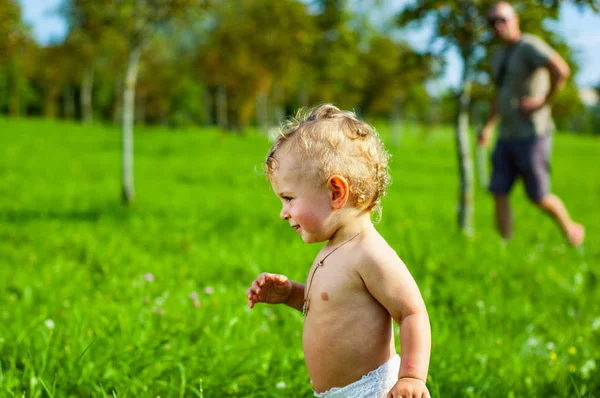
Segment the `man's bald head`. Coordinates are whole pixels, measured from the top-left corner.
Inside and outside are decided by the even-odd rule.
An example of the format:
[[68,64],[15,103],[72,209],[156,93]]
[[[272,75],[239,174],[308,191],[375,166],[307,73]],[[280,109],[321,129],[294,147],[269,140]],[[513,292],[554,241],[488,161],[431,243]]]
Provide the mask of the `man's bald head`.
[[493,12],[509,17],[513,17],[517,16],[517,15],[514,9],[510,3],[503,1],[502,2],[498,2],[491,6],[488,13]]
[[519,19],[516,12],[510,3],[506,2],[497,2],[488,11],[488,20],[490,27],[495,35],[497,37],[502,41],[508,44],[512,43],[518,40],[521,34],[519,26]]

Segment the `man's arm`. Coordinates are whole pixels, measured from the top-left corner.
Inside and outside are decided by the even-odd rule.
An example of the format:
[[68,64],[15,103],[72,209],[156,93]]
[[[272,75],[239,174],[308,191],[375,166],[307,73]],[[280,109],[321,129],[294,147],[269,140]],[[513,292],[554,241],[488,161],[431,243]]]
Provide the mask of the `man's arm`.
[[560,55],[554,54],[549,60],[545,67],[549,70],[550,76],[550,89],[545,99],[545,104],[551,103],[557,93],[561,91],[564,87],[566,81],[571,73],[570,69],[568,65]]
[[542,107],[551,103],[554,99],[558,92],[562,90],[568,77],[570,76],[570,69],[568,65],[561,56],[556,53],[554,53],[548,60],[544,67],[548,69],[550,76],[550,87],[548,93],[545,97],[538,98],[528,97],[521,98],[521,110],[527,115],[529,115]]

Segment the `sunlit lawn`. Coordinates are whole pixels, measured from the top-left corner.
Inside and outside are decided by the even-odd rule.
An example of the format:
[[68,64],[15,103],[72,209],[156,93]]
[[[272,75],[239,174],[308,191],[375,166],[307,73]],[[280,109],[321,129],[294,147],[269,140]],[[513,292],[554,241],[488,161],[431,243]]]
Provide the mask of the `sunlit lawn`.
[[[128,209],[120,205],[120,135],[116,128],[44,121],[0,119],[0,397],[229,397],[296,397],[312,395],[301,348],[302,316],[287,308],[260,306],[250,312],[243,291],[256,274],[267,269],[302,281],[320,245],[305,245],[279,218],[279,205],[259,167],[269,145],[266,138],[255,135],[226,135],[210,129],[173,130],[157,128],[138,128],[135,137],[135,204]],[[479,186],[476,195],[476,237],[467,240],[457,232],[456,215],[458,175],[451,129],[418,129],[405,127],[400,147],[393,148],[392,183],[378,228],[409,267],[422,290],[432,322],[433,348],[428,385],[434,397],[600,397],[600,213],[596,210],[600,200],[600,139],[559,134],[555,140],[553,159],[553,188],[565,201],[574,217],[583,221],[588,229],[585,247],[579,250],[567,246],[553,223],[529,204],[520,186],[514,193],[516,238],[505,246],[493,231],[491,200]]]

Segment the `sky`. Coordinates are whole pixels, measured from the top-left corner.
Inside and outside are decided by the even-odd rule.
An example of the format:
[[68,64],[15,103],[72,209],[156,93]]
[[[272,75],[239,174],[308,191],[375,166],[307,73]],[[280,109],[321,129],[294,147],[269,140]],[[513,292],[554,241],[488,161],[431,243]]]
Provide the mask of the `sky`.
[[[600,84],[600,15],[588,10],[581,12],[573,6],[568,4],[561,6],[561,17],[554,26],[566,39],[570,46],[578,51],[577,57],[581,67],[579,73],[574,77],[579,86],[595,86]],[[62,18],[58,15],[57,10],[62,0],[18,0],[22,7],[24,19],[32,27],[34,35],[37,41],[42,44],[60,40],[65,35],[66,26]],[[448,67],[439,85],[456,87],[460,79],[462,64],[456,53],[449,52],[446,57]],[[424,29],[408,35],[407,39],[417,50],[423,50],[427,45],[429,38],[428,30]],[[401,9],[408,0],[385,0],[389,5],[391,9]]]

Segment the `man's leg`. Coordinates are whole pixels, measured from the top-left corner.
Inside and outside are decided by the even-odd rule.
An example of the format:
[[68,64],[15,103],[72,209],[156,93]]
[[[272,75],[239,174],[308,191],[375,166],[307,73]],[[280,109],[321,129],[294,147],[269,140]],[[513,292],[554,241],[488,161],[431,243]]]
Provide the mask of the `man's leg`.
[[569,215],[567,210],[562,201],[559,197],[553,194],[545,194],[540,201],[533,201],[537,206],[546,212],[556,221],[563,231],[570,243],[574,246],[578,246],[582,244],[584,239],[585,231],[583,226],[573,221]]
[[521,156],[523,177],[527,193],[530,199],[540,208],[550,215],[557,223],[561,228],[569,241],[574,246],[578,246],[582,244],[584,239],[584,229],[582,225],[574,222],[570,217],[568,212],[561,199],[550,192],[550,180],[549,176],[550,168],[550,164],[549,159],[550,155],[551,141],[550,137],[539,137],[532,141],[530,145],[524,146]]
[[494,195],[495,207],[496,223],[498,230],[503,238],[508,241],[512,236],[512,212],[510,207],[508,195],[496,194]]
[[512,213],[509,203],[509,194],[517,176],[518,170],[511,153],[513,145],[509,142],[504,142],[499,140],[492,155],[492,163],[493,167],[489,190],[494,195],[496,225],[499,232],[506,241],[512,237]]

